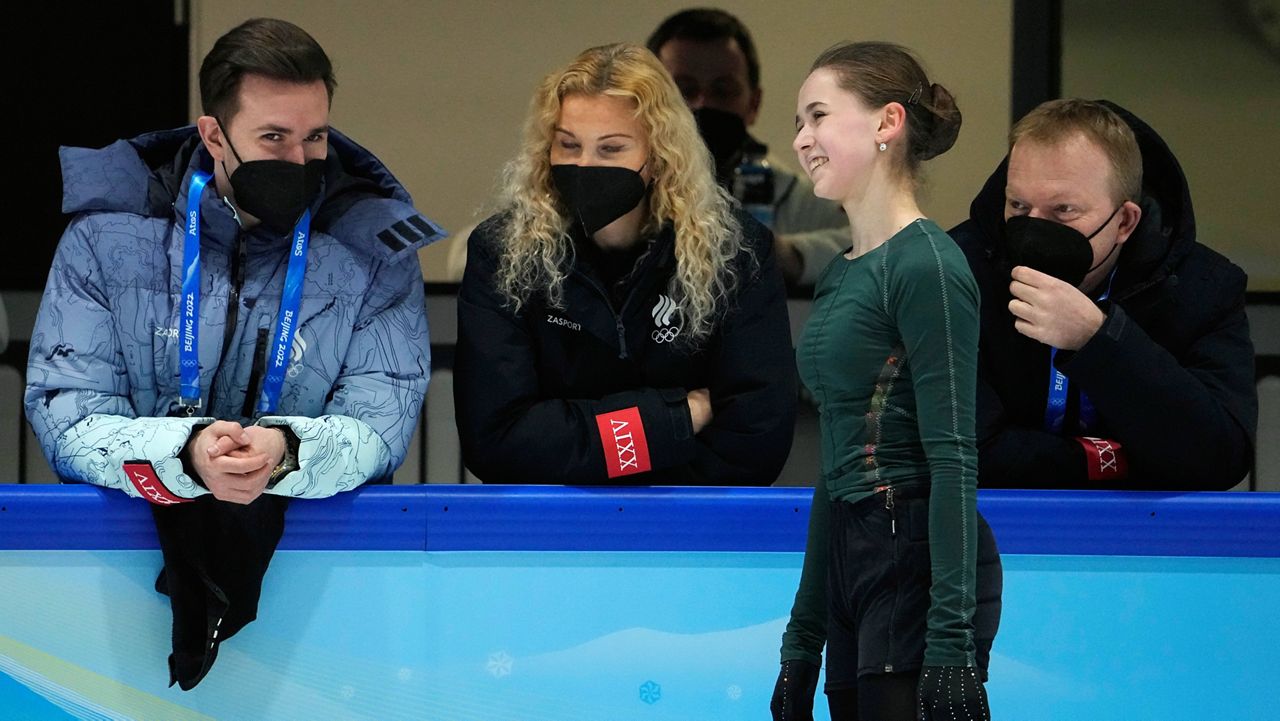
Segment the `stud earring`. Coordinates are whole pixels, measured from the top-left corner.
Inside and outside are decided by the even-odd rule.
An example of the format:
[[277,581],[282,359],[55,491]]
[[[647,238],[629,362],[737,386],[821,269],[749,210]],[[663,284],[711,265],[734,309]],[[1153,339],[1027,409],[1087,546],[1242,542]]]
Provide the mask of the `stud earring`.
[[879,152],[883,152],[887,150],[887,145],[885,142],[881,142],[878,146]]

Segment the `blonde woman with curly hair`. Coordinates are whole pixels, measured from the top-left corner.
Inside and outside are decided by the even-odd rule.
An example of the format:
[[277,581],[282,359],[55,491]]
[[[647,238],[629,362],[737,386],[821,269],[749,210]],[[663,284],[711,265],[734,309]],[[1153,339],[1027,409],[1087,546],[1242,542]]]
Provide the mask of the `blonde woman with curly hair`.
[[531,102],[521,150],[507,168],[502,211],[479,225],[469,236],[466,268],[459,295],[459,331],[455,370],[455,402],[465,464],[484,482],[598,484],[771,484],[790,449],[795,411],[794,365],[782,279],[773,259],[769,232],[742,213],[715,182],[711,159],[680,93],[657,59],[640,45],[618,44],[589,49],[542,81]]

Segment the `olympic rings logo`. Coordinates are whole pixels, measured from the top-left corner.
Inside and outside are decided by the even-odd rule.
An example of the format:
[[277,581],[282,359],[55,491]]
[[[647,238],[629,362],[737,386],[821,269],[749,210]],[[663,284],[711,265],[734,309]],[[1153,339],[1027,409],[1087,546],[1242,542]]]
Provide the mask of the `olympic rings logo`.
[[660,328],[651,332],[651,337],[654,342],[661,343],[673,342],[679,334],[681,330],[681,326],[672,326],[674,327]]

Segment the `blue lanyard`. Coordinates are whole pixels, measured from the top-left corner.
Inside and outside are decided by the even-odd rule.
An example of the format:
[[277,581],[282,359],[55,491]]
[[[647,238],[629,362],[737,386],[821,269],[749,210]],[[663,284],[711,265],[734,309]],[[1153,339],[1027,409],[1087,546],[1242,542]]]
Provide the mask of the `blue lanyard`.
[[192,174],[188,195],[183,261],[180,361],[180,401],[187,414],[192,414],[200,406],[201,394],[198,351],[199,332],[200,270],[201,197],[207,184],[211,178],[210,174],[198,171]]
[[1059,349],[1051,347],[1050,351],[1049,378],[1048,394],[1044,417],[1044,427],[1047,432],[1054,433],[1061,433],[1067,400],[1067,390],[1069,382],[1066,376],[1055,367],[1054,360]]
[[[1052,433],[1062,433],[1069,389],[1069,379],[1056,368],[1054,361],[1059,348],[1051,347],[1049,370],[1048,392],[1044,418],[1044,429]],[[1081,392],[1078,424],[1083,431],[1087,431],[1096,421],[1096,411],[1085,393]],[[1107,288],[1097,300],[1101,302],[1109,297],[1116,269],[1109,276]]]
[[273,352],[268,358],[268,369],[256,410],[259,415],[265,415],[273,412],[278,402],[292,349],[293,337],[295,333],[303,286],[309,241],[311,216],[309,208],[299,220],[293,231],[293,240],[277,322]]
[[[188,196],[183,262],[180,359],[180,402],[189,416],[200,407],[201,395],[198,348],[199,342],[201,197],[211,177],[208,173],[197,171],[192,176]],[[311,215],[308,209],[295,226],[292,236],[293,240],[277,322],[277,328],[272,337],[275,341],[268,363],[268,369],[256,410],[259,415],[269,414],[275,410],[278,403],[295,334],[303,286],[309,242]],[[234,329],[229,328],[224,332],[231,333]]]

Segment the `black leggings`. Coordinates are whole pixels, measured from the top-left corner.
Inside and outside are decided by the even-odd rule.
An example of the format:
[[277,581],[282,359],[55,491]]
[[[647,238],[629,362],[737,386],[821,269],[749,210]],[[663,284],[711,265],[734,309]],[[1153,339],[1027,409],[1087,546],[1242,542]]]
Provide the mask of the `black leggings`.
[[913,672],[869,674],[859,677],[856,687],[827,691],[829,709],[832,721],[914,721],[917,717],[917,686],[920,674],[917,670]]
[[[887,509],[882,493],[851,503],[833,502],[828,588],[827,695],[833,721],[914,721],[918,718],[917,688],[926,647],[927,617],[931,602],[931,567],[928,540],[929,500],[926,487],[899,488],[894,512]],[[999,625],[1002,591],[1002,570],[994,538],[985,521],[978,515],[976,606],[973,619],[977,678],[985,682],[990,650]]]
[[[828,609],[826,691],[859,686],[864,676],[913,672],[918,675],[926,652],[927,619],[931,606],[931,558],[929,542],[929,499],[926,488],[908,487],[897,489],[895,511],[887,510],[883,492],[852,503],[837,501],[832,503],[832,535],[828,567]],[[976,605],[973,617],[975,662],[979,679],[985,682],[990,650],[999,625],[1002,590],[1002,570],[994,537],[980,514],[976,519],[977,532]]]

